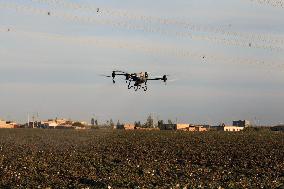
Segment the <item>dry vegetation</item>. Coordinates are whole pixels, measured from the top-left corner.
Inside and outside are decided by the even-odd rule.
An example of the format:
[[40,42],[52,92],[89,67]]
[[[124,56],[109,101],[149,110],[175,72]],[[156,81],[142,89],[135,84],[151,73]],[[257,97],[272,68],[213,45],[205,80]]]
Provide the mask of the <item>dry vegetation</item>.
[[105,188],[109,187],[116,188],[224,188],[275,188],[284,183],[284,134],[268,132],[228,133],[218,132],[198,133],[146,131],[108,131],[96,130],[90,131],[56,130],[17,129],[13,130],[0,130],[0,188],[63,188]]

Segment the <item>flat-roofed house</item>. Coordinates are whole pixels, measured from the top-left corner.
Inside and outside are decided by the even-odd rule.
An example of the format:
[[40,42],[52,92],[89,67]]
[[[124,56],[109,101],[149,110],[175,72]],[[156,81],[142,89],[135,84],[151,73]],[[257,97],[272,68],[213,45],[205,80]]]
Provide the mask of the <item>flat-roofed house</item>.
[[123,124],[117,125],[113,128],[117,129],[130,130],[132,130],[136,129],[136,128],[134,124],[126,123],[128,124]]
[[163,124],[160,126],[160,130],[181,130],[188,131],[189,129],[190,124],[182,124],[178,123],[180,124]]
[[223,131],[236,132],[241,131],[245,128],[244,127],[236,126],[221,126],[223,127]]
[[245,120],[239,120],[237,121],[233,121],[233,126],[245,127],[249,127],[251,125],[250,122],[251,121]]
[[203,132],[208,131],[208,128],[204,127],[201,125],[196,125],[195,127],[195,131],[199,132]]
[[194,132],[196,131],[196,127],[192,125],[189,125],[189,127],[187,131]]
[[163,130],[179,130],[183,131],[200,132],[206,131],[209,130],[201,125],[184,124],[164,124],[160,126],[160,129]]
[[271,130],[274,131],[280,131],[284,132],[284,125],[279,125],[271,127]]
[[0,120],[0,128],[16,128],[17,124],[13,122],[8,121]]
[[188,124],[175,124],[175,130],[181,130],[188,131],[190,125]]
[[127,130],[134,130],[135,129],[135,125],[133,124],[124,124],[124,129]]
[[160,130],[175,130],[176,126],[175,128],[175,124],[162,124],[160,125],[159,126]]

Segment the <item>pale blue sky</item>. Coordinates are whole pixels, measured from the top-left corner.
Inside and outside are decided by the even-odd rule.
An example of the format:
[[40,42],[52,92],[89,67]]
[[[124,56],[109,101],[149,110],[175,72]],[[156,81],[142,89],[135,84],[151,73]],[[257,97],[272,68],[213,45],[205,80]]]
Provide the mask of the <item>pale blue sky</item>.
[[[145,119],[151,112],[165,120],[177,118],[181,122],[216,124],[222,122],[230,123],[235,119],[259,120],[263,124],[276,124],[284,121],[284,75],[284,8],[271,6],[248,0],[163,0],[149,1],[127,0],[123,1],[65,0],[0,0],[0,118],[25,121],[28,111],[31,115],[37,111],[42,119],[62,117],[89,121],[94,113],[102,122],[108,118],[119,119],[125,122]],[[161,75],[165,73],[178,80],[165,86],[158,82],[151,82],[147,93],[130,91],[122,80],[113,86],[111,81],[98,75],[110,73],[114,68],[132,72],[148,71],[155,75]],[[100,12],[93,11],[100,7]],[[52,13],[48,17],[47,12]]]

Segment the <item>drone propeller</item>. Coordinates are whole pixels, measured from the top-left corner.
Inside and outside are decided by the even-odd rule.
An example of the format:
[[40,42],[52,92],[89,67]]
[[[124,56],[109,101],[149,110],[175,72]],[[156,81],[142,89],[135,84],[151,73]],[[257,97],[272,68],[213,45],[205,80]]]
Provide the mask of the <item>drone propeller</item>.
[[115,72],[120,73],[126,73],[126,72],[119,70],[115,70],[112,72],[117,73]]
[[167,82],[174,82],[180,80],[178,79],[170,79],[172,80],[167,80]]
[[[162,80],[163,77],[167,77],[171,75],[168,74],[166,74],[162,76],[160,75],[151,75],[151,77],[156,78],[161,78]],[[149,72],[148,71],[148,73],[149,73]]]
[[166,85],[170,83],[178,81],[180,79],[170,79],[172,80],[167,80],[165,83]]
[[113,78],[113,81],[112,79],[113,83],[114,84],[115,84],[115,80],[114,79],[116,75],[114,71],[111,76],[109,75],[100,74],[100,76],[106,77],[109,78]]
[[102,74],[100,74],[100,76],[107,77],[109,78],[113,76],[111,76]]

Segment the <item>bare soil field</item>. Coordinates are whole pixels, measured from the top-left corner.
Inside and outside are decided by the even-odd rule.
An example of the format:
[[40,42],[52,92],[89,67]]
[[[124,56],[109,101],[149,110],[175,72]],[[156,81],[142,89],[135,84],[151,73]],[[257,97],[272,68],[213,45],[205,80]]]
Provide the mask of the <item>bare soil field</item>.
[[69,130],[13,129],[1,129],[0,134],[0,188],[276,188],[284,184],[284,133],[262,132],[247,132],[233,133],[217,132],[195,133],[184,132],[138,131],[90,130],[83,131]]

